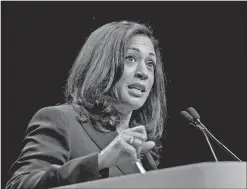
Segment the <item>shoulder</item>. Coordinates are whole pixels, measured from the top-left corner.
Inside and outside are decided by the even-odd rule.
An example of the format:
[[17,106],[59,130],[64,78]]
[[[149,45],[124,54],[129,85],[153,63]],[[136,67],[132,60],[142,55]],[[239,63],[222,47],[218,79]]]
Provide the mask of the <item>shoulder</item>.
[[73,129],[77,130],[81,127],[79,122],[78,121],[77,117],[79,114],[73,107],[72,105],[68,105],[64,104],[62,105],[50,106],[42,108],[35,113],[31,119],[27,127],[26,134],[35,131],[54,133],[54,132],[69,135],[71,128],[73,131]]
[[66,104],[62,104],[64,105],[50,106],[42,108],[35,113],[34,117],[39,116],[44,116],[55,117],[63,115],[78,116],[79,114],[73,107],[72,105]]
[[71,105],[69,104],[61,104],[63,105],[50,106],[42,108],[35,113],[30,122],[31,125],[34,122],[40,121],[55,122],[62,122],[67,125],[71,120],[75,120],[79,115],[78,111]]

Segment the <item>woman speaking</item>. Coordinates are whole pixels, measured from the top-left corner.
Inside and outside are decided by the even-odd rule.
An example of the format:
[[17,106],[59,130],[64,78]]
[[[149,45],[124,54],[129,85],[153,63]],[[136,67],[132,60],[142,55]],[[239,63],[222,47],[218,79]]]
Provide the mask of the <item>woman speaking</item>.
[[165,79],[162,69],[162,63],[158,43],[149,27],[135,22],[121,21],[106,24],[94,31],[87,39],[69,73],[65,94],[67,100],[65,104],[43,108],[35,114],[28,125],[23,148],[20,155],[10,169],[11,177],[6,186],[7,189],[28,188],[42,189],[59,186],[134,173],[138,173],[156,169],[159,162],[161,146],[161,139],[166,117]]

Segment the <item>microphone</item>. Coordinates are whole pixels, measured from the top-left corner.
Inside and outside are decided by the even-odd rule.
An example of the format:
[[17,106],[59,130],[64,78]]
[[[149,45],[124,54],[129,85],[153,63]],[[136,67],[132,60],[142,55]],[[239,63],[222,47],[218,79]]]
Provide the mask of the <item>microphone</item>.
[[188,120],[189,122],[193,120],[193,118],[189,113],[185,111],[181,111],[180,114]]
[[231,156],[235,159],[239,161],[242,161],[232,152],[223,144],[212,134],[200,120],[200,116],[197,112],[193,107],[189,107],[187,110],[187,112],[182,110],[181,115],[184,117],[188,120],[190,124],[194,126],[203,132],[204,136],[205,136],[211,150],[214,157],[217,162],[218,160],[216,156],[208,138],[207,135],[212,139],[222,148]]
[[192,107],[189,107],[187,110],[187,111],[193,118],[197,120],[201,118],[200,117],[196,110]]
[[204,129],[200,126],[200,125],[198,121],[199,120],[193,117],[192,116],[192,115],[196,117],[200,117],[199,114],[198,114],[192,110],[193,114],[192,112],[191,114],[185,111],[181,111],[180,113],[183,117],[189,121],[189,124],[195,127],[200,130]]

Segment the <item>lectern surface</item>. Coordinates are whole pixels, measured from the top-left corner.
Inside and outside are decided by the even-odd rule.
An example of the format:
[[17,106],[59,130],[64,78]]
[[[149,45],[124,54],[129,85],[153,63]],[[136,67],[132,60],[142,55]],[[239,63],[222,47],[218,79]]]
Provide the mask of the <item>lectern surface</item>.
[[157,170],[148,172],[144,174],[135,174],[117,177],[109,178],[88,182],[70,185],[56,188],[57,189],[85,188],[239,188],[246,188],[246,162],[220,162],[216,163],[208,162],[203,162],[205,163],[200,163],[181,166]]

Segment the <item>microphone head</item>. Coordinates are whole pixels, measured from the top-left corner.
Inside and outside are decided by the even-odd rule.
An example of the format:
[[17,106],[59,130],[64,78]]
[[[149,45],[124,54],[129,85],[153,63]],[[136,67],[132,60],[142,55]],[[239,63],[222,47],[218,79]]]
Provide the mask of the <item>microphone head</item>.
[[189,113],[185,111],[181,111],[180,114],[189,121],[192,121],[193,119],[193,118]]
[[187,109],[187,113],[188,111],[190,115],[194,117],[191,119],[195,118],[193,119],[200,119],[200,117],[196,110],[192,107],[190,107]]

